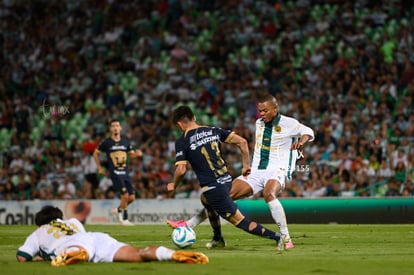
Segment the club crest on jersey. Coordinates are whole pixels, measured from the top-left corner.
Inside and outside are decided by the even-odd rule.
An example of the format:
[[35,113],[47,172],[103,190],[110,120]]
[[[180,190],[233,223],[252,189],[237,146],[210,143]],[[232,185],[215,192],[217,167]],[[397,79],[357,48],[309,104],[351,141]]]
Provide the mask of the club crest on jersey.
[[279,125],[276,125],[274,128],[274,130],[278,133],[280,133],[282,129],[281,128]]

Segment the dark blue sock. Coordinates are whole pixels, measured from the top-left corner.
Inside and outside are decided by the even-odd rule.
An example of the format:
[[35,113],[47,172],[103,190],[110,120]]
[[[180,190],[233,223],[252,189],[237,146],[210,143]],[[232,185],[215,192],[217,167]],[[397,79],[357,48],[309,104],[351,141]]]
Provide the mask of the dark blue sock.
[[250,232],[249,227],[249,226],[252,222],[249,220],[245,218],[237,225],[237,227],[251,234],[267,238],[272,239],[278,241],[280,240],[280,234],[266,228],[261,225],[262,224],[256,223],[256,227],[252,230]]

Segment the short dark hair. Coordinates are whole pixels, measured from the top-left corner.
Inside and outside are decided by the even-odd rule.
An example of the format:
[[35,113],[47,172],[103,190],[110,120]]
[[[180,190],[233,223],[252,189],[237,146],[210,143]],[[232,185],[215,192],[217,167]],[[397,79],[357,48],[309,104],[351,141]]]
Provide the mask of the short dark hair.
[[187,120],[189,121],[193,119],[195,115],[194,114],[190,107],[186,106],[183,105],[176,108],[173,112],[172,120],[174,124],[178,124],[176,123],[182,120]]
[[120,120],[118,119],[111,119],[109,123],[109,127],[110,126],[113,124],[111,123],[118,122],[120,123]]
[[267,94],[263,96],[259,98],[258,97],[258,102],[260,103],[264,103],[269,101],[273,102],[277,107],[278,105],[277,99],[274,96],[270,94]]
[[63,218],[63,214],[61,210],[57,207],[56,207],[48,205],[43,207],[40,211],[36,213],[35,218],[35,224],[38,226],[44,225],[49,223],[54,220]]

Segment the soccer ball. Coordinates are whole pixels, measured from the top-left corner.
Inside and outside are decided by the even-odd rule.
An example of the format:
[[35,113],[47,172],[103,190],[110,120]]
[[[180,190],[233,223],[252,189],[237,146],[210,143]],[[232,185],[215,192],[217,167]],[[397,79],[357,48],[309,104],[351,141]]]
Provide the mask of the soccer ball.
[[171,237],[172,237],[172,241],[177,247],[182,248],[190,247],[191,246],[195,243],[196,239],[196,234],[194,230],[191,227],[187,226],[181,226],[183,227],[178,227],[173,230]]

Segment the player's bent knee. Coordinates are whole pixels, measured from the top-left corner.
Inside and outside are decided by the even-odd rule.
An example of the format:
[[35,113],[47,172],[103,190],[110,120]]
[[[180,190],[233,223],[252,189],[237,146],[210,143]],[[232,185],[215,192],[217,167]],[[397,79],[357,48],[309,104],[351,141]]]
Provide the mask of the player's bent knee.
[[245,218],[243,214],[238,210],[234,213],[234,214],[228,217],[227,220],[234,225],[236,225],[236,226]]
[[269,180],[263,190],[263,196],[266,202],[269,202],[277,198],[277,197],[280,192],[282,187],[278,180]]

